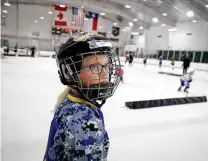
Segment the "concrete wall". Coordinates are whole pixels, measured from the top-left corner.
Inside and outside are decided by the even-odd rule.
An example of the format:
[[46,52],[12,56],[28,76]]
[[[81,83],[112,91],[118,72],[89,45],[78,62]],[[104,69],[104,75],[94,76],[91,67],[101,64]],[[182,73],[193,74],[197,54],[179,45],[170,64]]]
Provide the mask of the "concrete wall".
[[[208,22],[200,22],[194,23],[190,22],[192,23],[183,23],[177,24],[178,31],[176,32],[170,32],[169,35],[169,46],[171,49],[178,50],[208,50]],[[192,33],[192,35],[187,35],[188,33]]]
[[168,49],[169,45],[169,33],[167,29],[167,28],[162,27],[158,26],[160,27],[154,27],[150,28],[147,32],[146,45],[146,52],[149,54],[155,53],[157,49]]
[[[34,40],[32,38],[32,33],[35,32],[39,32],[40,36],[39,37],[40,41],[39,42],[39,48],[43,49],[44,50],[51,50],[52,48],[52,35],[51,33],[52,15],[47,14],[50,9],[51,11],[51,7],[44,6],[30,5],[19,4],[18,6],[16,5],[11,5],[8,9],[7,8],[8,12],[6,19],[6,24],[2,27],[2,31],[3,39],[8,39],[10,47],[14,47],[17,43],[18,40],[19,44],[19,47],[31,46],[34,44]],[[45,18],[44,20],[40,20],[41,15]],[[38,23],[33,22],[38,19]],[[19,35],[19,40],[18,38]]]
[[[147,53],[151,54],[156,53],[156,50],[160,49],[187,50],[202,50],[207,51],[208,49],[208,22],[200,22],[194,23],[190,22],[186,23],[178,23],[175,27],[179,30],[175,32],[168,32],[168,27],[153,27],[148,30],[147,33],[146,49]],[[188,33],[192,33],[192,35],[187,35]],[[158,37],[161,36],[163,37]]]

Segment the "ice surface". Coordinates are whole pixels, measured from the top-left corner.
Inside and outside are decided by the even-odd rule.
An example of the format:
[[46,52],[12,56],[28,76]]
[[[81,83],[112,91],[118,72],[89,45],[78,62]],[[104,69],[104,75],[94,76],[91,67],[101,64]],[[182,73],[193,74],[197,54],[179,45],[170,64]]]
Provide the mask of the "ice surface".
[[[178,97],[183,97],[187,95],[177,91],[179,84],[179,77],[158,74],[159,67],[155,66],[147,66],[145,69],[142,64],[134,64],[131,68],[126,64],[124,68],[124,84],[121,83],[114,95],[107,102],[102,108],[104,114],[106,127],[109,133],[111,144],[109,154],[108,161],[208,161],[208,103],[203,103],[163,107],[140,110],[130,110],[125,107],[125,101],[141,100]],[[52,111],[58,95],[64,88],[59,81],[55,60],[51,58],[22,58],[10,57],[1,61],[2,65],[2,161],[38,161],[43,159],[48,137],[50,122],[53,116]],[[208,95],[208,73],[196,71],[189,95],[194,96]],[[171,70],[169,67],[164,70]]]

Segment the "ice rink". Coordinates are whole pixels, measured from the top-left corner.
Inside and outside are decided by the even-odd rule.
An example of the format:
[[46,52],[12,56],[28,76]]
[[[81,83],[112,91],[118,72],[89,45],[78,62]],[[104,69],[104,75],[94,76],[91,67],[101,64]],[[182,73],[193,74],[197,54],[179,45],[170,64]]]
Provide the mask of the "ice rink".
[[[110,148],[108,161],[208,161],[208,103],[203,103],[145,109],[139,110],[131,110],[125,107],[125,101],[133,101],[151,99],[179,97],[187,96],[185,94],[177,91],[179,84],[179,77],[158,74],[159,66],[147,66],[145,69],[142,64],[134,64],[131,68],[126,64],[124,68],[124,84],[121,83],[114,95],[107,102],[102,108],[104,114],[106,127],[109,133],[110,141]],[[49,58],[35,58],[10,57],[1,60],[2,72],[2,161],[39,161],[43,159],[48,137],[50,122],[53,116],[53,109],[57,97],[64,88],[60,82],[58,77],[55,59]],[[192,96],[200,96],[204,95],[208,96],[208,72],[196,71],[194,76],[189,95]],[[178,72],[183,72],[178,69],[174,70]],[[168,67],[164,70],[171,70]]]

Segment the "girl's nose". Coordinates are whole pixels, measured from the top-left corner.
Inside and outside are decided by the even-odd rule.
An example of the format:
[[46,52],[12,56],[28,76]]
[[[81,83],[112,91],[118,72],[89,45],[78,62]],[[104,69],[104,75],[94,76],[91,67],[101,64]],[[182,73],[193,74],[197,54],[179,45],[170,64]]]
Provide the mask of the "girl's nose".
[[108,74],[108,73],[104,67],[101,72],[101,76],[102,78],[107,76]]

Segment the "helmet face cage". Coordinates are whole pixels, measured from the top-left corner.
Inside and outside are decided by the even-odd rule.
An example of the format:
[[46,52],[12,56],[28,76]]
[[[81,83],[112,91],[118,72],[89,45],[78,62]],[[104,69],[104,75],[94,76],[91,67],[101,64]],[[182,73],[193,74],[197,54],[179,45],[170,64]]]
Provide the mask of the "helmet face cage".
[[[120,70],[121,67],[118,55],[116,54],[111,50],[112,51],[99,51],[84,53],[80,54],[76,56],[70,57],[64,60],[64,64],[66,65],[66,68],[71,77],[71,79],[73,82],[73,86],[77,87],[82,93],[83,95],[89,99],[94,100],[104,100],[113,95],[120,81],[120,76],[115,74],[116,70]],[[95,56],[95,57],[97,61],[96,65],[93,65],[93,69],[91,66],[83,68],[82,69],[82,65],[83,59],[87,57],[88,56]],[[88,78],[85,80],[81,80],[79,75],[82,70],[88,70],[94,74],[99,75],[99,79]],[[97,59],[97,55],[106,55],[108,59],[108,63],[107,65],[103,65],[99,64]],[[100,83],[102,78],[101,79],[101,74],[104,69],[108,74],[108,83],[104,85]],[[91,81],[93,80],[98,80],[98,84],[87,87],[83,86],[82,82],[87,81]]]

